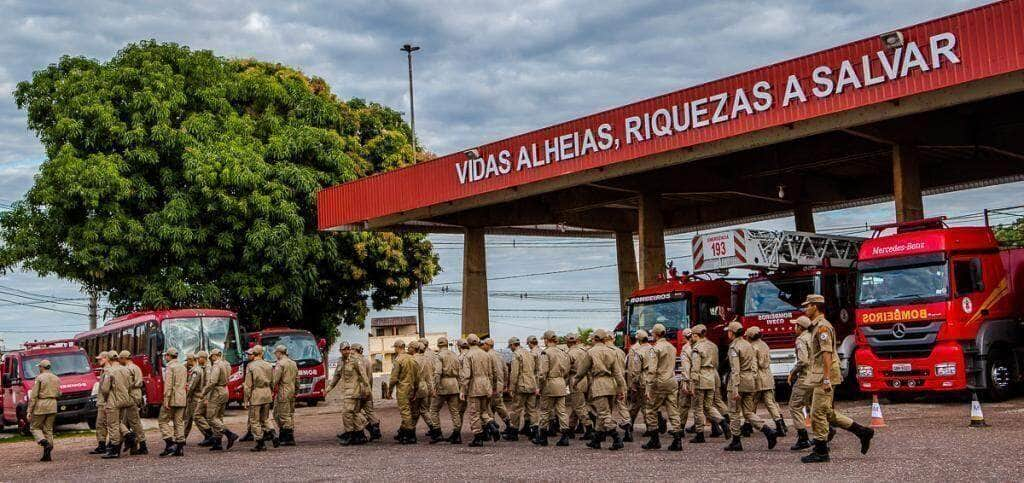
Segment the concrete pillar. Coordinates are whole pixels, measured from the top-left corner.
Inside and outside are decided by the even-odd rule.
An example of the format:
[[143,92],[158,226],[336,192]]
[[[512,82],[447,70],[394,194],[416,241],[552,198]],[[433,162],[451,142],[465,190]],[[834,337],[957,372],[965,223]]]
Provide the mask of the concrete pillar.
[[639,206],[640,278],[642,288],[657,284],[659,276],[665,274],[665,259],[664,226],[659,194],[646,193],[641,195]]
[[481,336],[490,333],[489,328],[486,259],[484,230],[480,228],[467,228],[464,238],[463,271],[462,314],[461,332],[463,336],[472,333]]
[[897,222],[920,220],[924,215],[919,166],[915,147],[906,145],[895,145],[893,149],[893,181],[896,218]]
[[802,232],[815,233],[815,225],[813,217],[813,208],[811,203],[802,200],[795,203],[794,208],[795,230]]
[[638,288],[638,277],[636,257],[633,241],[633,237],[631,232],[616,232],[615,235],[620,301],[623,305],[632,292]]

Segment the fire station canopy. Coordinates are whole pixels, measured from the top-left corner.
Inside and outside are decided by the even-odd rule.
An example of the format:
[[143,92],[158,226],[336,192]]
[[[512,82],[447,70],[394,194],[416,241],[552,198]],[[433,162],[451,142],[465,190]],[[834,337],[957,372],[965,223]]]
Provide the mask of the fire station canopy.
[[637,231],[639,199],[656,193],[666,232],[683,232],[788,215],[800,208],[822,211],[890,200],[902,166],[915,166],[920,178],[902,184],[925,194],[1024,180],[1024,0],[1013,0],[989,5],[613,109],[395,170],[328,188],[318,194],[319,226],[322,230],[371,230],[461,233],[466,227],[485,228],[487,233],[594,236]]

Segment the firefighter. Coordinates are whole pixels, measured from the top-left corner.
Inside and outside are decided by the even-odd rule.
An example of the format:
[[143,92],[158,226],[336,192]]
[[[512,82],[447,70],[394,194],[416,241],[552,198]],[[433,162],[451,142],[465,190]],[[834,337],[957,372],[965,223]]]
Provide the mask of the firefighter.
[[487,439],[485,428],[490,426],[493,421],[489,407],[490,398],[495,396],[497,377],[492,359],[479,348],[480,340],[476,334],[469,334],[466,338],[466,342],[469,347],[463,356],[460,372],[461,399],[465,402],[465,409],[474,437],[469,446],[481,446]]
[[100,390],[104,396],[106,413],[105,417],[107,429],[108,442],[107,451],[101,458],[108,459],[120,458],[124,432],[122,422],[126,410],[131,407],[136,407],[130,393],[132,376],[128,369],[118,363],[116,351],[109,351],[108,356],[109,365],[108,370],[109,377],[104,380],[105,385],[101,386]]
[[[542,349],[539,345],[538,338],[533,335],[529,335],[526,340],[527,342],[527,348],[534,358],[534,366],[539,368],[539,360],[542,350]],[[538,418],[540,413],[540,397],[535,393],[533,403],[537,410]],[[549,423],[546,421],[532,421],[534,426],[545,425]],[[528,432],[531,428],[521,428],[521,432]]]
[[[105,454],[107,451],[107,435],[106,412],[104,409],[106,405],[105,395],[102,390],[97,390],[96,398],[96,425],[97,447],[89,453],[92,454]],[[109,378],[108,372],[109,366],[109,354],[105,351],[101,351],[95,358],[100,369],[99,379],[97,387],[102,389],[107,378]],[[105,384],[109,384],[109,380]]]
[[704,430],[707,424],[707,419],[711,419],[711,423],[715,433],[725,434],[727,439],[731,436],[729,428],[723,416],[715,404],[715,396],[719,392],[718,359],[718,349],[716,345],[706,339],[706,326],[699,324],[691,328],[691,337],[694,341],[691,347],[691,373],[690,382],[692,389],[692,403],[695,435],[689,442],[694,443],[705,443]]
[[420,419],[424,421],[428,428],[427,436],[433,440],[440,440],[440,428],[435,432],[429,420],[430,403],[434,386],[433,382],[435,377],[434,367],[429,357],[425,355],[426,347],[417,340],[409,343],[408,351],[415,361],[418,373],[418,381],[415,392],[415,402],[412,407],[413,428],[417,426]]
[[271,440],[276,448],[279,444],[286,446],[294,446],[294,417],[295,400],[298,378],[298,370],[296,362],[288,356],[288,350],[285,345],[277,344],[274,350],[276,362],[273,368],[272,387],[274,395],[273,412],[275,422],[280,433],[279,440],[272,437]]
[[667,423],[672,429],[673,440],[668,449],[672,451],[681,451],[681,440],[684,434],[684,429],[680,424],[677,400],[678,390],[678,385],[675,380],[674,373],[676,357],[676,351],[673,345],[663,338],[667,329],[661,324],[655,324],[651,332],[655,340],[655,346],[647,353],[646,368],[645,408],[647,435],[651,439],[641,447],[648,450],[661,448],[658,426],[659,413],[664,410],[667,414]]
[[773,449],[777,442],[777,436],[755,412],[756,404],[758,366],[756,353],[748,341],[742,336],[744,329],[738,321],[728,323],[727,332],[730,341],[729,354],[731,373],[729,383],[729,397],[735,404],[734,412],[731,416],[731,425],[732,441],[724,450],[729,451],[743,451],[740,435],[740,417],[751,424],[753,428],[761,430],[768,442],[768,448]]
[[492,338],[487,338],[482,341],[482,350],[491,358],[494,370],[496,380],[495,385],[495,395],[491,397],[490,405],[492,420],[488,425],[488,433],[495,442],[501,439],[502,434],[495,419],[500,417],[505,425],[505,430],[504,434],[510,434],[511,424],[508,412],[504,402],[504,396],[507,391],[508,372],[506,365],[500,355],[494,349],[494,342]]
[[48,359],[43,359],[37,365],[39,373],[36,377],[32,388],[29,392],[29,399],[27,407],[27,416],[30,421],[32,436],[43,449],[41,462],[51,462],[54,438],[53,429],[57,413],[57,400],[62,394],[60,390],[61,380],[50,371],[51,363]]
[[266,451],[266,432],[273,431],[270,421],[270,406],[273,401],[271,386],[273,379],[273,368],[263,357],[263,348],[257,345],[247,351],[248,359],[243,386],[243,405],[248,408],[248,417],[250,428],[256,444],[250,451],[257,452]]
[[208,353],[202,350],[196,353],[196,362],[190,371],[188,391],[189,405],[186,410],[186,427],[185,434],[187,440],[192,424],[203,434],[204,438],[199,444],[200,447],[209,447],[212,443],[212,432],[206,417],[206,405],[203,399],[203,389],[206,385],[208,366]]
[[177,456],[183,456],[183,448],[185,444],[184,429],[184,415],[187,402],[187,372],[184,365],[178,360],[178,351],[172,347],[164,351],[163,394],[161,406],[158,418],[159,429],[166,446],[163,452],[159,456],[164,457],[172,455]]
[[786,425],[781,415],[779,407],[775,399],[775,383],[771,368],[770,347],[763,341],[760,327],[752,326],[746,329],[745,336],[755,351],[757,359],[757,385],[758,391],[755,397],[755,405],[763,403],[776,426],[776,432],[779,437],[785,437],[787,430]]
[[556,420],[561,433],[557,446],[568,446],[570,437],[568,415],[565,398],[570,392],[566,379],[570,370],[570,363],[568,355],[561,348],[557,347],[558,341],[555,332],[549,330],[544,333],[543,338],[545,347],[541,353],[537,370],[538,388],[537,394],[541,396],[540,415],[540,427],[533,440],[534,444],[547,446],[549,436],[554,433],[551,428]]
[[[624,442],[633,442],[632,432],[634,423],[643,408],[645,387],[644,375],[646,356],[651,347],[648,341],[648,333],[642,329],[638,329],[635,334],[633,342],[626,357],[626,378],[628,387],[627,394],[627,402],[629,409],[628,420],[625,424],[623,438]],[[645,421],[647,415],[642,415]]]
[[342,342],[339,346],[341,356],[331,381],[326,389],[328,393],[341,383],[342,397],[342,419],[343,433],[338,435],[339,443],[344,446],[365,444],[367,440],[364,430],[366,421],[361,416],[362,409],[361,404],[364,394],[370,390],[358,355],[354,354],[348,342]]
[[393,393],[397,393],[397,403],[401,416],[401,424],[396,439],[400,444],[416,444],[415,426],[416,420],[414,419],[413,406],[416,402],[416,395],[419,385],[419,368],[412,356],[405,352],[406,346],[404,341],[396,340],[394,344],[395,356],[393,367],[391,372],[387,394],[389,399]]
[[522,433],[532,438],[535,429],[534,422],[539,420],[538,408],[536,404],[535,393],[537,389],[536,368],[536,358],[528,349],[521,347],[519,338],[513,337],[508,340],[508,347],[513,354],[508,386],[512,396],[510,415],[512,426],[505,439],[511,441],[517,441],[519,432],[520,420],[522,420],[522,427],[527,429]]
[[591,362],[591,357],[579,341],[577,334],[571,333],[565,336],[570,364],[569,382],[570,392],[567,398],[567,405],[571,414],[575,415],[578,424],[571,426],[576,432],[583,431],[582,439],[593,440],[593,427],[590,417],[587,394],[589,387],[589,378]]
[[823,296],[816,294],[809,294],[803,304],[805,315],[812,320],[813,332],[810,347],[810,371],[806,381],[812,388],[811,416],[814,448],[812,452],[800,459],[805,463],[828,462],[830,458],[827,439],[830,425],[845,429],[857,436],[861,443],[860,452],[866,455],[875,430],[860,425],[848,417],[834,410],[833,405],[834,387],[843,382],[837,353],[834,327],[824,318],[825,304]]
[[130,430],[125,436],[125,445],[128,449],[130,455],[144,455],[149,454],[145,439],[145,435],[140,416],[140,412],[144,403],[142,392],[144,383],[142,370],[131,360],[131,353],[123,349],[118,355],[119,364],[128,370],[131,377],[130,394],[136,409],[126,409],[123,424]]
[[422,403],[423,408],[423,416],[428,425],[428,435],[430,438],[430,443],[433,444],[444,440],[441,430],[440,420],[431,409],[438,396],[438,387],[440,383],[441,371],[442,370],[438,354],[430,348],[429,340],[422,336],[418,341],[423,348],[423,355],[422,359],[426,361],[431,368],[431,378],[428,382],[430,389],[430,395],[428,399]]
[[[629,416],[629,410],[625,396],[628,384],[623,389],[623,397],[614,399],[615,406],[612,412],[619,428],[625,429]],[[623,369],[624,381],[625,379],[626,354],[622,349],[615,345],[615,340],[613,335],[609,333],[607,338],[602,341],[605,346],[613,349],[614,355],[621,364]]]
[[367,383],[370,390],[366,395],[363,401],[360,417],[365,420],[365,426],[366,430],[369,434],[369,441],[372,441],[381,439],[380,424],[378,419],[375,414],[372,392],[373,382],[373,364],[372,360],[363,355],[363,346],[358,343],[352,343],[350,347],[358,359],[364,372]]
[[590,364],[588,372],[589,382],[589,397],[597,416],[595,429],[591,439],[587,446],[596,449],[600,449],[602,443],[606,437],[611,437],[612,443],[611,450],[618,450],[623,448],[623,442],[617,430],[617,425],[612,415],[613,410],[616,406],[616,401],[625,399],[626,384],[624,376],[624,361],[615,353],[619,350],[604,343],[610,339],[609,333],[603,329],[596,329],[592,336],[596,343],[589,351]]
[[813,388],[807,385],[807,378],[810,363],[809,359],[811,339],[813,335],[810,330],[811,320],[804,315],[791,320],[796,338],[794,351],[796,361],[787,378],[787,382],[791,387],[790,399],[788,404],[794,427],[797,431],[798,439],[790,449],[794,451],[805,449],[811,446],[805,422],[804,410],[810,411]]
[[683,330],[683,345],[680,347],[678,368],[679,372],[676,376],[678,383],[678,390],[677,401],[681,427],[685,429],[693,404],[694,388],[691,383],[692,351],[691,339],[692,337],[692,328],[687,328]]
[[231,365],[223,359],[223,355],[220,349],[215,348],[210,353],[210,361],[206,383],[203,393],[206,410],[206,417],[210,425],[212,433],[212,443],[210,447],[210,451],[221,451],[226,448],[222,445],[222,438],[227,437],[226,449],[231,449],[238,438],[236,434],[226,428],[223,421],[224,410],[228,402],[227,384],[231,371]]
[[[459,393],[459,376],[461,365],[457,355],[448,348],[448,339],[440,336],[437,340],[438,351],[437,355],[440,368],[440,374],[435,397],[432,400],[430,410],[431,418],[440,432],[440,410],[442,406],[447,406],[452,423],[452,432],[447,441],[453,444],[461,444],[461,428],[462,424]],[[431,439],[432,444],[438,442]]]

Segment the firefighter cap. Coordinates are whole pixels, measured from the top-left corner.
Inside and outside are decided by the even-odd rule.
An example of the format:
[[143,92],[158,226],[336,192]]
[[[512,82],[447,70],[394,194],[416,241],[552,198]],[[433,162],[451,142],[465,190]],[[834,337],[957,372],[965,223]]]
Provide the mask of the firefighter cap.
[[422,337],[418,339],[419,340],[417,341],[425,347],[429,347],[429,340],[424,337]]
[[683,330],[683,336],[686,338],[692,337],[691,336],[693,332],[692,328],[687,328]]
[[126,350],[122,350],[118,355],[119,360],[120,359],[127,359],[131,358],[131,354],[130,352]]
[[37,364],[39,368],[44,368],[49,369],[51,366],[51,362],[47,359],[43,359]]
[[440,347],[447,347],[448,345],[448,341],[446,337],[439,337],[436,342],[437,346]]
[[566,342],[578,342],[578,335],[575,333],[569,333],[565,335],[565,338]]
[[518,345],[520,344],[520,340],[516,337],[513,336],[508,339],[508,345],[510,346],[516,344],[514,345]]
[[288,350],[286,346],[282,344],[279,344],[275,346],[275,351],[276,353],[287,354]]
[[173,357],[178,357],[178,349],[172,347],[167,349],[164,352],[165,355]]
[[752,337],[761,333],[761,331],[759,327],[755,326],[752,326],[747,328],[745,332],[745,336],[750,337]]
[[706,333],[707,329],[705,325],[703,324],[698,324],[689,329],[693,332],[692,333],[703,336]]
[[650,335],[646,331],[642,329],[638,329],[636,332],[635,336],[637,340],[641,340],[646,341],[646,340],[649,336]]
[[472,334],[467,335],[466,340],[467,344],[472,345],[479,345],[480,343],[480,338],[475,334],[470,333]]
[[398,339],[400,340],[396,340],[393,344],[393,347],[398,348],[404,348],[406,347],[406,343],[402,340]]
[[666,329],[664,325],[659,323],[653,326],[651,332],[656,335],[660,335],[665,333]]
[[196,355],[194,353],[190,352],[186,354],[186,359],[189,360],[194,360],[196,359]]
[[349,345],[351,349],[360,353],[363,349],[362,345],[358,343],[353,343]]
[[546,340],[556,340],[557,336],[555,332],[551,330],[550,330],[543,332],[543,339]]
[[825,300],[823,296],[819,294],[808,294],[805,300],[800,306],[807,306],[813,303],[825,304]]
[[604,328],[599,328],[594,331],[591,336],[594,340],[601,341],[609,339],[609,333]]
[[527,337],[527,343],[530,344],[534,344],[538,343],[538,340],[536,336],[532,335],[531,335]]
[[210,355],[211,357],[216,356],[221,357],[223,354],[220,348],[215,348],[210,351]]
[[735,332],[742,331],[743,327],[741,323],[737,321],[733,321],[728,324],[727,329],[727,330],[731,332]]
[[804,329],[809,328],[812,322],[807,316],[800,316],[791,320],[790,323],[798,325]]
[[209,354],[205,351],[201,350],[196,353],[196,357],[199,358],[208,358],[209,356]]

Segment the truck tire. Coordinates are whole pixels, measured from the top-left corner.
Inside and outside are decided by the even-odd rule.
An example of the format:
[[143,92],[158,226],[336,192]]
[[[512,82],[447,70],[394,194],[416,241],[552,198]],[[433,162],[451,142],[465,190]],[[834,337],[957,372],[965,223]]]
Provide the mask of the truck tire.
[[1009,352],[1002,348],[995,348],[990,351],[987,360],[985,378],[986,388],[985,395],[986,399],[993,401],[1001,401],[1009,398],[1014,393],[1014,383],[1017,379],[1017,369],[1013,359]]

